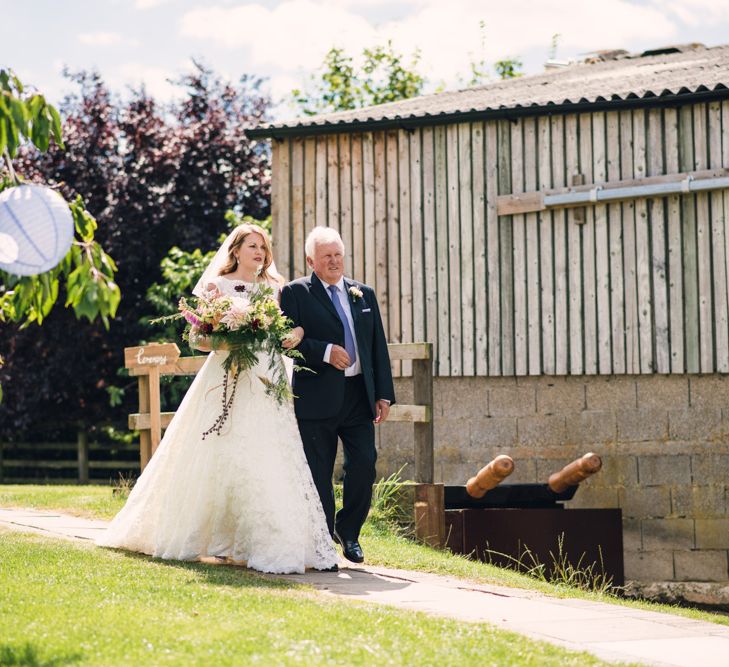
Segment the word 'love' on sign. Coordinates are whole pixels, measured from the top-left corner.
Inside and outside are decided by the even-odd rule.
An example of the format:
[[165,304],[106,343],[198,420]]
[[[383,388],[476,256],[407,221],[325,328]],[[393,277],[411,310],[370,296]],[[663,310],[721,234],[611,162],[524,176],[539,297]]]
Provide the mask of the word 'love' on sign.
[[125,348],[124,352],[125,356],[125,367],[128,369],[138,369],[154,367],[167,367],[176,363],[180,356],[180,351],[175,343],[159,344],[156,343],[143,346]]

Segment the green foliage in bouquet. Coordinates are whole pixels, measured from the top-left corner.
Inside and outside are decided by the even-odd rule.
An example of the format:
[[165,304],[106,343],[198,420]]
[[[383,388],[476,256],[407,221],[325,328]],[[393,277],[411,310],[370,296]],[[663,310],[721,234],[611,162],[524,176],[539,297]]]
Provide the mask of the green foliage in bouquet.
[[[178,317],[184,318],[188,325],[182,337],[193,346],[205,341],[214,350],[226,350],[228,354],[223,362],[224,369],[236,382],[240,372],[251,369],[257,364],[259,355],[264,352],[269,360],[270,377],[258,376],[266,388],[266,392],[280,404],[291,398],[292,394],[281,355],[296,359],[303,359],[301,353],[294,349],[285,349],[283,344],[291,334],[291,322],[282,312],[270,286],[262,283],[251,289],[242,288],[241,296],[229,296],[201,297],[192,304],[184,297],[180,299]],[[224,395],[224,406],[228,400]]]

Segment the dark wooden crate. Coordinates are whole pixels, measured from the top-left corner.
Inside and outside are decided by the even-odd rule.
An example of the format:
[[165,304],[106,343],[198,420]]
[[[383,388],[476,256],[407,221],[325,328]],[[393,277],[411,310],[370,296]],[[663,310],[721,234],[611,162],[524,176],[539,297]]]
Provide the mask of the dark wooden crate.
[[[622,530],[622,514],[620,509],[565,509],[560,506],[535,508],[488,508],[446,509],[445,514],[445,527],[448,547],[454,552],[505,567],[516,567],[524,571],[535,564],[533,558],[525,553],[526,549],[551,573],[554,560],[559,558],[559,542],[562,541],[562,552],[567,562],[584,570],[594,563],[593,573],[603,573],[612,579],[613,586],[622,586],[624,581]],[[516,563],[521,559],[523,565],[519,568]]]

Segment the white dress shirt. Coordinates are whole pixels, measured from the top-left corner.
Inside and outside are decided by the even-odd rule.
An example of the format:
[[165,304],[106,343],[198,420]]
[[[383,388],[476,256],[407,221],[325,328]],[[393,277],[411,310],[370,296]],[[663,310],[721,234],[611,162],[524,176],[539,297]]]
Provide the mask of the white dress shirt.
[[[345,377],[355,376],[361,373],[361,367],[354,324],[350,304],[343,277],[336,284],[337,289],[336,296],[339,300],[342,306],[347,319],[347,323],[350,328],[357,352],[357,357],[354,363],[344,370]],[[329,343],[326,348],[323,359],[324,363],[329,363],[331,352],[333,344]],[[328,283],[321,281],[328,297],[332,298]]]

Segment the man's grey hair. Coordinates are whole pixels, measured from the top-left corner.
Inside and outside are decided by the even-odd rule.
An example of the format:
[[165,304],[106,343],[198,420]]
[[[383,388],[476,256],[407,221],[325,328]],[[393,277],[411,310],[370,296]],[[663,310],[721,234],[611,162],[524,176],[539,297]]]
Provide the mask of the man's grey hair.
[[318,226],[313,228],[306,238],[305,245],[305,253],[307,257],[314,258],[315,249],[317,245],[337,242],[341,247],[343,253],[345,248],[342,238],[336,229],[330,227]]

